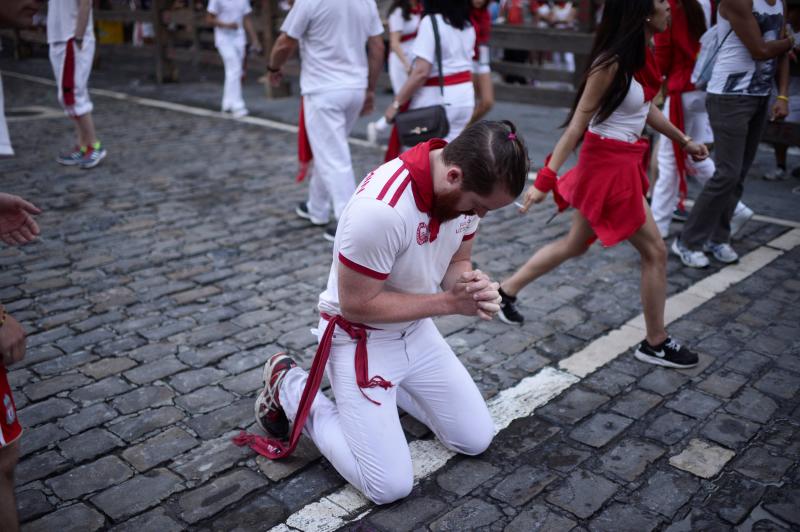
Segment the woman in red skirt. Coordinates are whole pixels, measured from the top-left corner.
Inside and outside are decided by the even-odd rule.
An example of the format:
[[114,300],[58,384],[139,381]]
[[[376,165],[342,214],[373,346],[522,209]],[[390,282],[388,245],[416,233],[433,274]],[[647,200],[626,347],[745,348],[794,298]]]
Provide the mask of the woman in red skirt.
[[[641,255],[641,296],[647,332],[635,355],[639,360],[668,367],[687,368],[697,364],[697,355],[667,336],[664,321],[666,290],[666,250],[645,199],[648,183],[644,165],[648,158],[648,142],[641,137],[645,124],[680,144],[688,154],[699,160],[709,156],[706,147],[693,141],[668,121],[652,101],[663,82],[650,45],[654,34],[666,30],[671,12],[667,0],[607,0],[591,54],[590,67],[580,88],[567,121],[568,126],[535,182],[526,193],[523,213],[533,204],[541,202],[551,190],[560,209],[575,207],[572,225],[566,236],[539,249],[521,269],[501,284],[502,307],[500,318],[509,323],[520,323],[524,320],[514,306],[516,295],[523,287],[568,259],[583,254],[596,238],[607,248],[627,239]],[[582,145],[577,166],[558,179],[557,172],[581,140]]]

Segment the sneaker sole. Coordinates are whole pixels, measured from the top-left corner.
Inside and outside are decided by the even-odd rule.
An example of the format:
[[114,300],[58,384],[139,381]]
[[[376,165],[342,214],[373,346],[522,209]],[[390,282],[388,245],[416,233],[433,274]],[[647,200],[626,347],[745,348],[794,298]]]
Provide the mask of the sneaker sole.
[[507,318],[501,309],[497,314],[498,319],[502,322],[511,325],[521,326],[524,322],[516,322]]
[[673,241],[673,243],[670,247],[670,251],[679,258],[684,266],[697,269],[704,269],[710,266],[710,262],[704,265],[698,265],[689,263],[685,261],[682,254],[678,249],[676,245],[676,241]]
[[61,165],[69,167],[78,166],[80,165],[80,162],[74,161],[66,161],[58,159],[56,159],[56,162]]
[[318,223],[313,220],[310,215],[303,211],[298,207],[296,207],[295,210],[296,215],[302,219],[309,221],[312,225],[319,226],[326,226],[328,222],[324,222]]
[[267,428],[261,421],[259,415],[260,408],[261,404],[265,401],[265,390],[262,388],[255,402],[254,407],[254,417],[257,425],[267,434],[272,435]]
[[94,168],[99,165],[102,160],[106,157],[107,153],[105,151],[99,158],[87,164],[79,163],[80,168],[83,169],[90,169]]
[[634,353],[634,356],[637,360],[654,365],[678,369],[686,369],[694,367],[699,363],[697,362],[687,365],[678,364],[661,358],[651,356],[639,350]]

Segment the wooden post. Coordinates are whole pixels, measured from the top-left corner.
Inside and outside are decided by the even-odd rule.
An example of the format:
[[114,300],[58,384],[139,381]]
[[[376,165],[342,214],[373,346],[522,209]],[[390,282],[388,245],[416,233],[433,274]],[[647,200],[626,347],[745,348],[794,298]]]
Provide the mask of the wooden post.
[[154,0],[151,5],[152,13],[152,22],[154,27],[155,39],[154,37],[155,44],[154,48],[155,52],[156,68],[156,81],[159,85],[167,81],[177,81],[177,70],[174,64],[168,57],[169,35],[164,18],[164,14],[170,4],[170,0]]

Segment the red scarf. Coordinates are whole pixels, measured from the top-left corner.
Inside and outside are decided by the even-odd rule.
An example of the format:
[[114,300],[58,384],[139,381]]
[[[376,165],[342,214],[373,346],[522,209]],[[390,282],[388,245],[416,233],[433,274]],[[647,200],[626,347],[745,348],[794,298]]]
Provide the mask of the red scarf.
[[74,38],[70,38],[67,42],[61,80],[62,97],[64,105],[69,111],[70,116],[74,116],[75,96],[74,90],[75,88],[75,49]]
[[432,139],[408,150],[399,156],[407,168],[412,179],[411,183],[416,205],[419,210],[429,215],[430,219],[429,228],[429,242],[435,242],[442,221],[432,215],[435,199],[433,187],[433,179],[430,164],[430,151],[443,148],[448,144],[443,139]]
[[491,24],[491,16],[488,10],[488,6],[483,8],[472,8],[470,14],[470,20],[474,27],[476,35],[476,45],[487,44],[490,38]]
[[657,95],[662,85],[662,76],[656,58],[654,51],[648,46],[646,48],[646,61],[644,66],[634,74],[634,78],[642,85],[645,97],[645,102],[650,101]]

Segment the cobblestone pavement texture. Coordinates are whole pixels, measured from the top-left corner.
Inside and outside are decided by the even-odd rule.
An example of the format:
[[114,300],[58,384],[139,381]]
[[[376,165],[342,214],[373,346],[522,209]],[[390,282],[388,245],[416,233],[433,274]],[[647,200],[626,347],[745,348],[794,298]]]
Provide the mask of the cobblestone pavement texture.
[[[70,123],[61,117],[10,122],[17,157],[0,162],[3,190],[27,197],[43,208],[41,241],[20,249],[0,248],[0,298],[29,331],[27,358],[8,373],[25,430],[16,478],[24,530],[264,530],[345,483],[308,441],[291,461],[270,463],[229,442],[240,428],[253,428],[252,407],[264,360],[275,351],[288,350],[307,368],[313,355],[316,301],[330,265],[330,244],[291,212],[306,190],[293,182],[295,138],[290,134],[227,120],[194,116],[96,97],[96,119],[111,155],[91,172],[56,166],[52,156],[71,141]],[[373,510],[347,530],[727,530],[738,525],[757,531],[800,528],[800,280],[798,247],[675,322],[670,332],[702,353],[704,362],[697,370],[677,372],[644,365],[626,354],[578,382],[531,416],[515,420],[479,458],[456,457],[417,485],[408,500]],[[528,320],[521,328],[451,316],[436,321],[487,399],[548,365],[556,363],[640,313],[636,252],[623,244],[607,251],[595,246],[583,257],[540,279],[521,294],[521,308]],[[552,211],[543,207],[522,220],[511,207],[488,215],[476,243],[475,262],[496,277],[508,275],[536,248],[566,232],[567,216],[544,225]],[[52,88],[5,77],[6,105],[53,105]],[[785,227],[752,221],[735,247],[743,255],[787,231]],[[706,271],[683,269],[673,256],[668,263],[669,293],[677,293],[720,269],[716,264]],[[380,161],[379,151],[353,146],[356,174],[363,175]],[[405,419],[409,439],[432,438],[425,428]]]

